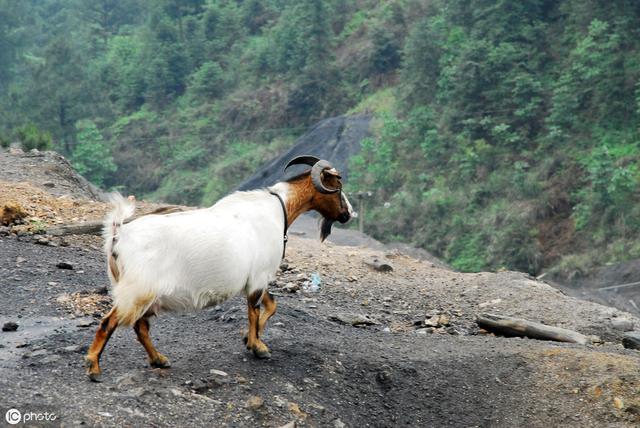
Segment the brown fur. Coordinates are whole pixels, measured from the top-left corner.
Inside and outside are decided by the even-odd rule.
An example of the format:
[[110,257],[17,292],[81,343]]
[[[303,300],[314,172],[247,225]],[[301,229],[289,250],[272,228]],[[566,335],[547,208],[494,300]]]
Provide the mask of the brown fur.
[[[298,216],[307,211],[312,210],[316,210],[324,217],[333,221],[341,214],[341,196],[340,192],[329,194],[324,194],[317,191],[313,184],[309,173],[305,173],[293,178],[289,180],[290,190],[287,196],[287,212],[290,226]],[[342,187],[341,183],[338,177],[330,174],[323,174],[323,183],[328,187],[333,189]]]

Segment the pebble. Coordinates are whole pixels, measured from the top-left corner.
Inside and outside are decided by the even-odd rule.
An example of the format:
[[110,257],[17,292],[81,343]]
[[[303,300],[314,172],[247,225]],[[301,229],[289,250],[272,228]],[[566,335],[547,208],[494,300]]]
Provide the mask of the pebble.
[[249,409],[254,411],[259,409],[263,406],[264,402],[264,400],[259,396],[252,396],[245,402],[245,407]]
[[60,269],[69,270],[73,270],[74,268],[72,264],[68,262],[64,262],[64,261],[56,264],[56,267]]
[[616,317],[611,320],[612,327],[616,330],[626,332],[624,331],[629,331],[633,330],[634,326],[634,325],[633,321],[627,318],[623,318],[623,317],[620,318]]
[[12,321],[8,321],[10,322],[6,322],[2,327],[2,331],[7,332],[15,332],[18,328],[18,324]]
[[210,372],[210,374],[216,375],[224,377],[228,376],[228,373],[225,372],[220,370],[215,369],[211,369]]

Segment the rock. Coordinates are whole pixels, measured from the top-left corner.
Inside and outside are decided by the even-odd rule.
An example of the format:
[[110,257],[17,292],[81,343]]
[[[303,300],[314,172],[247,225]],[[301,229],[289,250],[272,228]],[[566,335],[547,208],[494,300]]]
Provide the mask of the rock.
[[280,428],[295,428],[296,426],[296,425],[295,421],[290,421],[290,422],[286,424],[279,427]]
[[50,181],[46,181],[48,182],[44,182],[43,185],[44,187],[51,188],[55,187],[55,183]]
[[622,343],[625,348],[632,349],[640,350],[640,331],[625,332]]
[[345,428],[346,426],[340,419],[336,419],[335,421],[334,419],[333,426],[335,428]]
[[439,315],[435,315],[429,318],[424,321],[424,325],[427,327],[437,327],[440,317]]
[[2,327],[2,331],[7,332],[14,332],[18,329],[18,325],[16,322],[10,321],[8,322],[6,322]]
[[211,369],[210,371],[210,375],[211,374],[219,376],[224,377],[228,376],[228,373],[225,372],[220,370],[215,369]]
[[89,327],[95,324],[95,320],[93,319],[87,319],[80,321],[77,325],[77,327],[84,328]]
[[259,396],[252,396],[245,402],[245,407],[250,410],[255,411],[261,408],[264,404],[264,400]]
[[298,404],[293,402],[289,402],[287,406],[288,410],[292,413],[298,417],[303,419],[307,417],[307,414],[301,410]]
[[633,330],[634,326],[634,325],[633,321],[627,318],[621,317],[616,317],[611,320],[612,327],[617,330],[619,331],[623,331],[624,332]]
[[289,293],[294,293],[300,289],[300,288],[299,284],[291,282],[287,282],[283,287],[283,290]]
[[373,258],[365,260],[364,261],[365,264],[371,267],[375,270],[379,272],[390,272],[394,270],[393,266],[388,262],[383,261],[376,257],[373,257]]
[[614,397],[613,402],[614,407],[619,410],[623,409],[624,407],[624,402],[621,398],[617,397]]
[[60,356],[58,355],[49,355],[39,361],[42,364],[50,364],[56,362],[60,360]]
[[366,315],[356,314],[349,314],[339,313],[335,315],[329,316],[328,320],[339,322],[343,324],[357,326],[377,325],[378,322]]
[[60,269],[69,270],[73,270],[74,268],[72,264],[68,262],[64,262],[64,261],[56,264],[56,267]]
[[79,345],[72,345],[68,346],[61,349],[65,352],[71,353],[75,353],[80,352],[82,347]]

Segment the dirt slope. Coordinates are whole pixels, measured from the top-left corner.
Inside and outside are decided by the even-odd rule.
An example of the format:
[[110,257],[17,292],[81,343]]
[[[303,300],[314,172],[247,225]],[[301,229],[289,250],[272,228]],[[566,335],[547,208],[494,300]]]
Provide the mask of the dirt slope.
[[[152,334],[159,349],[173,361],[172,369],[150,369],[132,331],[118,329],[103,356],[103,383],[90,383],[84,374],[83,356],[100,319],[110,305],[100,239],[93,237],[46,238],[36,235],[0,235],[0,324],[16,322],[17,332],[0,332],[0,417],[11,407],[24,412],[54,412],[58,417],[55,426],[280,426],[292,422],[297,426],[480,426],[515,427],[579,426],[583,427],[636,426],[640,421],[640,352],[623,349],[619,344],[623,329],[640,328],[640,319],[615,309],[567,296],[548,285],[516,272],[460,274],[431,262],[376,248],[340,246],[311,239],[313,222],[303,236],[292,234],[284,265],[271,289],[279,304],[278,313],[271,319],[264,338],[274,356],[268,361],[254,359],[242,346],[241,336],[246,324],[246,302],[239,296],[218,307],[195,313],[167,314],[152,322]],[[517,316],[600,336],[606,344],[583,346],[485,335],[475,326],[474,317],[482,311]],[[30,189],[33,215],[48,224],[102,216],[106,205],[86,199],[49,196],[41,189],[4,183],[0,195],[23,196],[21,189]],[[393,272],[375,272],[363,262],[374,256],[393,264]],[[321,281],[317,292],[308,288],[316,273]]]

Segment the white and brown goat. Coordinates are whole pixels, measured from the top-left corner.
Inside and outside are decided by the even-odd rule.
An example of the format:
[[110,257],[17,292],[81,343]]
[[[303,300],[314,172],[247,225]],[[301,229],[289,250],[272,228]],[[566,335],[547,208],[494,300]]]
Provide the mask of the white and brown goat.
[[276,312],[276,302],[267,289],[268,283],[273,280],[284,253],[287,229],[303,211],[315,210],[322,214],[321,239],[328,237],[333,222],[346,223],[355,213],[343,192],[340,174],[328,162],[311,156],[299,156],[286,165],[303,164],[312,166],[311,170],[266,189],[232,193],[209,208],[163,215],[147,215],[123,225],[124,220],[133,215],[134,202],[114,195],[114,209],[106,218],[104,228],[105,248],[114,301],[113,308],[101,322],[86,357],[88,376],[96,382],[100,374],[99,359],[111,335],[119,325],[133,326],[139,340],[147,352],[151,367],[170,367],[169,360],[155,349],[149,335],[149,318],[163,311],[199,309],[220,303],[241,292],[247,296],[249,329],[245,339],[247,347],[259,358],[271,357],[269,349],[260,339],[267,321]]

